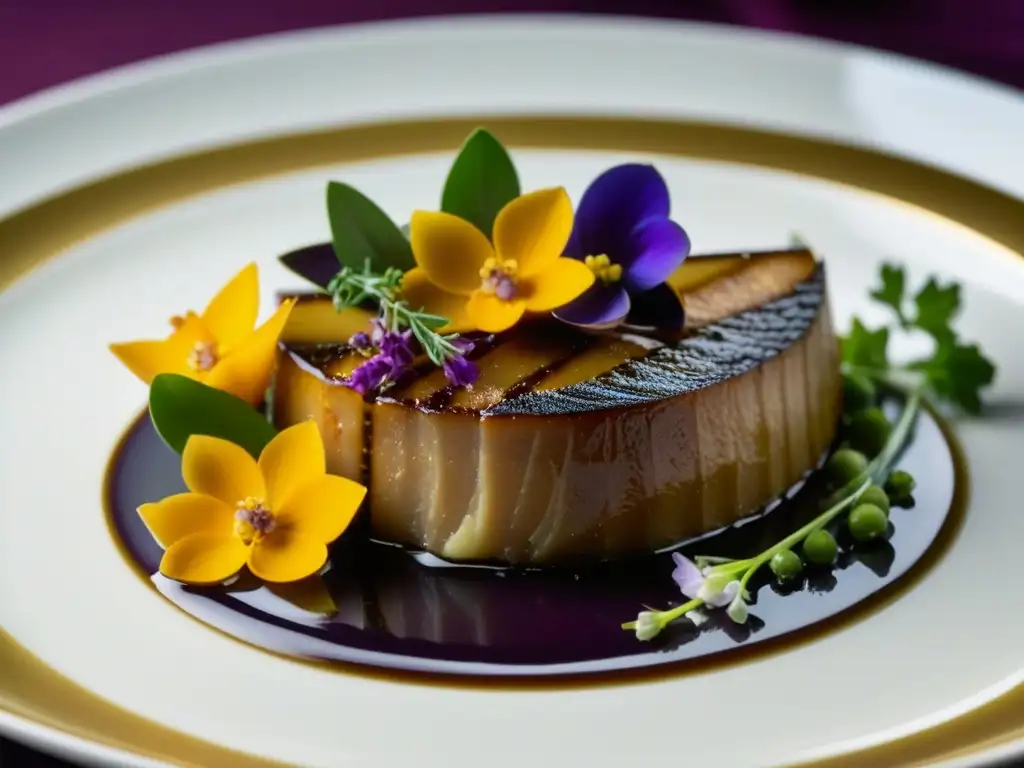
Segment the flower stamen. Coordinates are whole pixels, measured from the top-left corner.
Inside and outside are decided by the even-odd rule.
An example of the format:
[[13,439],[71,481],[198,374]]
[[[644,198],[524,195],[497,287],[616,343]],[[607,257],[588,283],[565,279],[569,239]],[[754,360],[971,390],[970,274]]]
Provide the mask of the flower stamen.
[[621,264],[613,264],[605,253],[597,255],[589,255],[585,257],[584,263],[594,274],[596,278],[600,280],[606,285],[617,283],[622,277],[623,270]]
[[199,341],[194,344],[193,348],[188,357],[187,363],[193,370],[203,372],[209,371],[215,366],[219,359],[215,342],[207,342]]
[[244,500],[237,503],[235,515],[235,533],[246,545],[250,545],[258,541],[275,530],[277,524],[274,515],[263,504],[262,500],[252,497],[248,497]]
[[513,299],[516,294],[518,263],[514,260],[500,261],[496,258],[492,257],[486,260],[479,273],[482,282],[481,289],[486,292],[494,294],[497,298],[506,301]]

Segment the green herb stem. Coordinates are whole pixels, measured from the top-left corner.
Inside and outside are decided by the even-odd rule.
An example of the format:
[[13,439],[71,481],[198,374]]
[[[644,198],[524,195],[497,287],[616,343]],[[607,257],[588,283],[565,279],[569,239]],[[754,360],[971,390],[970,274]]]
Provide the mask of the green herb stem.
[[450,322],[447,318],[412,309],[407,303],[401,300],[401,282],[403,274],[400,269],[388,268],[382,273],[374,273],[368,261],[361,273],[345,266],[332,280],[327,289],[337,310],[358,306],[369,299],[378,304],[389,330],[409,329],[420,344],[428,358],[437,366],[442,366],[447,358],[460,354],[459,349],[451,343],[452,336],[443,336],[434,331]]
[[[739,576],[739,595],[741,600],[747,593],[747,585],[760,568],[779,552],[793,548],[814,531],[824,527],[855,503],[861,495],[870,485],[883,482],[891,465],[904,447],[919,414],[922,402],[922,384],[908,390],[893,381],[886,381],[889,385],[899,389],[906,398],[900,417],[882,450],[859,475],[824,500],[821,505],[826,509],[811,521],[754,557],[744,560],[723,562],[712,567],[711,573],[718,576]],[[704,601],[697,598],[669,610],[652,612],[662,628],[693,610],[703,607]],[[636,630],[636,621],[621,624],[623,629]],[[698,557],[698,561],[710,562],[714,558]]]
[[749,567],[740,580],[740,586],[741,592],[745,592],[748,583],[760,567],[766,563],[778,552],[789,549],[798,544],[812,532],[825,526],[846,509],[856,502],[861,493],[871,484],[871,479],[865,479],[845,496],[807,524],[752,559]]
[[795,546],[813,531],[823,527],[852,505],[870,485],[883,482],[889,467],[905,444],[919,413],[922,399],[920,388],[905,393],[906,399],[900,418],[882,451],[868,465],[859,475],[827,498],[821,503],[828,508],[807,524],[751,560],[751,565],[740,581],[741,590],[745,590],[748,582],[759,568],[777,553]]
[[[670,623],[680,618],[690,611],[698,609],[704,605],[704,600],[697,598],[667,611],[654,612],[662,628],[666,626]],[[620,627],[625,630],[636,630],[636,620],[624,623]]]

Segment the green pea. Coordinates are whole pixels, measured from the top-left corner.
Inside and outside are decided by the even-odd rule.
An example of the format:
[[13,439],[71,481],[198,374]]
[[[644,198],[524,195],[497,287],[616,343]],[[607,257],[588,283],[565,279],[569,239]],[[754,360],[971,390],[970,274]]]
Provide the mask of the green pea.
[[876,407],[872,407],[854,415],[850,418],[846,433],[851,447],[871,457],[877,456],[884,448],[893,430],[893,426],[882,410]]
[[843,404],[845,412],[850,413],[862,410],[874,405],[877,395],[877,389],[873,381],[865,375],[855,372],[844,375],[843,380]]
[[864,454],[856,450],[847,448],[838,450],[830,457],[824,468],[826,478],[832,487],[839,488],[844,486],[856,478],[867,468],[868,460]]
[[781,581],[785,581],[793,579],[799,576],[803,569],[803,564],[799,556],[790,550],[783,550],[774,554],[769,562],[769,566],[777,578]]
[[885,486],[885,490],[892,504],[899,506],[908,503],[911,499],[913,491],[916,486],[916,482],[911,474],[902,470],[894,470],[889,476]]
[[831,565],[835,560],[838,553],[838,546],[833,536],[827,530],[819,529],[811,532],[804,541],[802,547],[805,558],[810,562],[817,565]]
[[869,541],[883,535],[887,529],[888,521],[886,513],[876,505],[868,503],[861,503],[850,512],[847,522],[849,530],[854,539],[862,542]]
[[883,512],[888,513],[890,509],[890,501],[888,496],[884,489],[878,485],[870,485],[858,498],[858,504],[871,504],[881,509]]

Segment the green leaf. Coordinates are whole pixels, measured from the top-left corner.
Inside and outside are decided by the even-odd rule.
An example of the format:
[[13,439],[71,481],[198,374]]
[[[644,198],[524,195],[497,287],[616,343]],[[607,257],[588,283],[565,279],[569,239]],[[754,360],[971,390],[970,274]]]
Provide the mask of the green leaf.
[[352,187],[339,182],[329,182],[327,188],[327,207],[335,254],[342,265],[362,272],[368,259],[373,271],[381,273],[388,268],[396,268],[404,272],[415,266],[410,243],[401,230],[376,204]]
[[484,129],[477,129],[466,140],[452,165],[443,190],[441,207],[442,211],[455,215],[471,223],[490,239],[495,218],[505,205],[520,195],[520,185],[515,167],[505,148],[491,133]]
[[156,430],[163,440],[176,452],[182,453],[189,437],[193,435],[204,435],[221,438],[237,444],[256,457],[276,434],[264,415],[240,398],[178,374],[160,374],[154,378],[150,386],[149,401],[150,414]]
[[909,324],[903,310],[905,287],[905,273],[902,267],[887,263],[882,265],[880,271],[881,287],[870,292],[871,297],[877,301],[893,309],[900,323],[905,329]]
[[873,331],[865,327],[858,318],[854,318],[850,332],[842,341],[842,357],[844,362],[850,365],[873,369],[883,370],[889,367],[887,355],[887,346],[889,338],[889,330],[886,326]]
[[450,319],[446,317],[421,313],[417,313],[416,317],[419,323],[431,331],[435,331],[449,324]]
[[949,336],[938,344],[935,354],[929,359],[912,363],[909,367],[924,373],[930,386],[935,394],[974,415],[981,410],[980,390],[993,382],[996,369],[992,362],[984,356],[977,344],[960,344],[951,330]]
[[943,287],[934,278],[930,278],[923,288],[919,291],[915,298],[917,314],[913,325],[929,334],[941,344],[949,342],[954,335],[950,325],[959,311],[961,302],[960,287],[956,282]]

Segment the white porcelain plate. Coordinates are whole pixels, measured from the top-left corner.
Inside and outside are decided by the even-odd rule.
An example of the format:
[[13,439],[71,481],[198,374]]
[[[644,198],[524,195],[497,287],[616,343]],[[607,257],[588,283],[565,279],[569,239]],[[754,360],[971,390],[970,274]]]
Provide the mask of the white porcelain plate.
[[[0,307],[0,731],[104,765],[249,765],[264,760],[308,766],[381,765],[445,766],[586,764],[595,768],[660,759],[726,766],[802,763],[892,765],[944,760],[971,766],[1017,750],[1024,716],[1016,686],[1024,676],[1024,593],[1017,582],[1023,533],[1018,465],[1024,449],[1024,272],[1019,251],[1024,247],[1024,101],[1011,93],[964,77],[861,50],[693,25],[549,18],[418,22],[291,35],[200,51],[90,79],[0,110],[0,274],[7,285]],[[462,136],[475,124],[486,124],[512,146],[526,188],[563,184],[576,199],[595,173],[620,159],[650,159],[669,180],[675,216],[689,229],[696,251],[779,246],[797,232],[825,257],[839,326],[855,312],[877,319],[866,298],[881,259],[904,261],[914,281],[932,272],[964,282],[963,335],[979,340],[1000,368],[987,417],[956,423],[971,477],[965,524],[948,550],[923,578],[866,619],[792,648],[688,676],[608,687],[508,691],[419,685],[331,672],[271,656],[208,629],[164,601],[133,574],[109,535],[99,500],[105,465],[121,433],[144,405],[146,390],[106,352],[109,341],[163,335],[168,317],[204,301],[247,260],[259,262],[267,312],[275,289],[300,286],[274,260],[283,251],[328,237],[322,190],[328,178],[345,178],[398,216],[436,203],[447,166]]]

